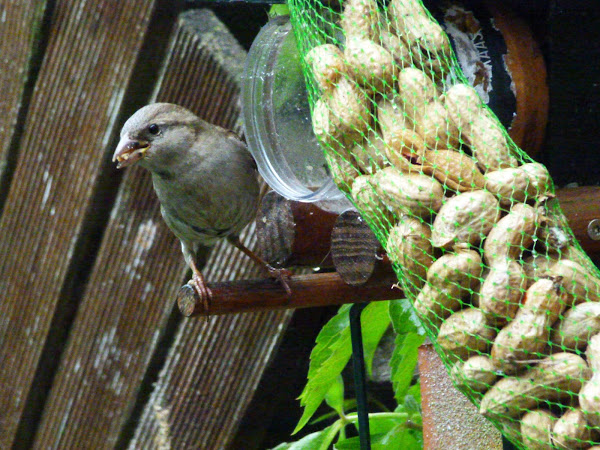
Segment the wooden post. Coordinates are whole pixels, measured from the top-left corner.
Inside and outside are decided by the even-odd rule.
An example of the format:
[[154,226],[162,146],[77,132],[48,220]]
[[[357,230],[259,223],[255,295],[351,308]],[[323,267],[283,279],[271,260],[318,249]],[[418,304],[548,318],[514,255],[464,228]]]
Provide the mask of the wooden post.
[[257,220],[257,237],[259,254],[272,265],[278,267],[302,266],[311,267],[332,268],[332,263],[330,252],[330,239],[332,230],[337,218],[337,214],[326,211],[310,203],[303,203],[286,199],[272,190],[266,194],[262,201]]
[[357,211],[349,210],[339,216],[332,231],[331,240],[331,250],[333,262],[337,272],[346,283],[353,286],[360,286],[367,282],[373,273],[379,256],[383,251],[380,244],[375,235]]

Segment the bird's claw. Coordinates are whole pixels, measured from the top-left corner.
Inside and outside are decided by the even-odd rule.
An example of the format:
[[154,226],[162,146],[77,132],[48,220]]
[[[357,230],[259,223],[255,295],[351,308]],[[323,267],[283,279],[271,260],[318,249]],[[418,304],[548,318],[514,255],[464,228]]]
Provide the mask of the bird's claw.
[[288,296],[288,298],[292,292],[288,282],[292,275],[292,272],[286,269],[278,269],[268,265],[266,267],[270,277],[277,279],[285,290]]
[[201,276],[199,276],[193,272],[192,279],[187,283],[192,286],[198,296],[200,303],[202,304],[203,312],[208,317],[210,304],[213,296],[212,291],[208,287]]

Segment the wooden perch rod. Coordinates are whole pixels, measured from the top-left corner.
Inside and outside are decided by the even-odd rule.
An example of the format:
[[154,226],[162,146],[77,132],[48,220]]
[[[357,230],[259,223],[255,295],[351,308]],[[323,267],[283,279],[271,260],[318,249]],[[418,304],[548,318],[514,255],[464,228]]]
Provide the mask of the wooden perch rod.
[[[328,273],[301,275],[294,276],[288,281],[292,292],[288,297],[278,281],[272,279],[250,280],[217,283],[209,285],[213,295],[213,300],[210,304],[208,314],[213,315],[280,309],[314,307],[368,301],[397,299],[403,297],[403,291],[393,285],[397,282],[396,274],[388,267],[376,272],[363,286],[351,286],[344,282],[336,272]],[[193,316],[206,314],[192,289],[188,284],[181,288],[178,298],[178,305],[181,312],[184,316]]]

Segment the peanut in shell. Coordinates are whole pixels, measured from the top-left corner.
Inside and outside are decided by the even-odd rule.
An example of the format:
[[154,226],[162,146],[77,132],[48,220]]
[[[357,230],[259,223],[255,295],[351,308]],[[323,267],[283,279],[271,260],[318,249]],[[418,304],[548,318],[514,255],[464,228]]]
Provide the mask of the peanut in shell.
[[415,300],[414,305],[416,311],[420,318],[431,326],[438,329],[443,320],[462,307],[463,301],[469,297],[479,284],[482,269],[480,253],[459,245],[454,253],[448,253],[437,259],[429,268],[427,272],[427,282]]
[[345,193],[350,194],[355,178],[361,175],[359,171],[355,166],[354,161],[348,161],[347,156],[343,156],[334,150],[328,150],[325,155],[326,163],[327,163],[333,179],[340,190]]
[[548,271],[548,275],[561,278],[561,283],[568,296],[567,304],[574,305],[586,301],[590,301],[595,302],[600,301],[600,279],[582,265],[574,261],[565,259],[561,259],[554,264]]
[[522,365],[544,357],[548,352],[548,344],[551,327],[566,307],[566,295],[560,286],[560,279],[554,278],[548,278],[539,280],[527,289],[523,298],[523,303],[512,321],[500,330],[492,347],[491,356],[495,363],[507,373],[511,373]]
[[581,303],[574,306],[566,311],[558,323],[554,325],[550,338],[551,342],[563,349],[572,351],[583,350],[587,347],[589,339],[596,334],[600,332],[600,302],[594,301]]
[[409,119],[417,126],[421,121],[424,111],[426,105],[438,97],[438,91],[433,81],[421,70],[412,67],[408,67],[401,70],[398,76],[398,82],[402,107]]
[[377,41],[379,37],[379,30],[380,14],[376,0],[346,0],[344,3],[344,8],[341,22],[341,26],[346,36],[355,36],[362,39]]
[[346,36],[346,42],[345,55],[349,68],[349,72],[352,73],[356,82],[369,92],[392,93],[397,73],[397,67],[391,54],[384,48],[373,41],[359,37],[353,36]]
[[372,176],[368,175],[363,175],[354,179],[352,186],[351,195],[361,215],[370,222],[383,229],[390,229],[395,219],[393,215],[374,189]]
[[522,265],[527,282],[526,287],[531,286],[536,281],[542,277],[548,276],[549,269],[559,260],[558,256],[539,252],[532,252],[532,254],[523,259]]
[[552,431],[557,418],[553,413],[545,409],[536,409],[526,413],[521,420],[521,428],[522,442],[531,450],[551,450],[555,449],[552,440]]
[[570,398],[579,392],[584,382],[591,377],[592,373],[585,360],[578,355],[566,352],[561,352],[540,360],[538,364],[528,369],[519,376],[512,376],[501,379],[485,394],[481,402],[479,412],[489,418],[516,418],[546,401],[552,401]]
[[456,312],[446,319],[441,326],[437,338],[437,342],[445,351],[445,355],[451,360],[458,360],[463,361],[474,355],[486,352],[496,334],[496,329],[489,325],[483,312],[477,308],[469,308]]
[[342,76],[347,73],[347,69],[342,51],[336,46],[332,44],[323,44],[313,48],[306,54],[305,58],[311,68],[314,78],[321,90],[325,90],[332,89]]
[[428,147],[433,150],[438,149],[458,149],[460,145],[458,130],[454,122],[450,120],[448,110],[442,101],[437,100],[433,100],[426,105],[422,114],[421,119],[418,125],[418,129]]
[[402,105],[402,101],[399,95],[389,95],[391,96],[381,97],[377,102],[377,120],[383,136],[385,137],[389,134],[396,133],[407,129],[414,130],[414,127],[405,112]]
[[483,354],[480,354],[469,357],[464,363],[458,363],[454,365],[451,371],[451,377],[459,389],[466,393],[484,393],[493,385],[497,378],[497,370],[489,356]]
[[525,204],[517,203],[511,209],[508,214],[497,222],[489,233],[484,242],[484,259],[488,265],[492,266],[499,262],[518,259],[522,251],[530,247],[533,243],[538,229],[543,223],[545,219],[536,208],[530,206]]
[[406,216],[403,216],[398,223],[390,232],[387,243],[387,253],[391,261],[399,266],[407,282],[409,288],[415,296],[422,288],[426,280],[427,271],[434,261],[434,250],[431,244],[431,230],[429,225],[417,219]]
[[410,50],[403,40],[390,31],[386,30],[381,30],[379,36],[379,44],[390,53],[398,67],[402,68],[410,66],[412,63],[412,58]]
[[587,449],[592,439],[596,437],[598,430],[593,430],[587,422],[585,415],[580,408],[575,408],[567,411],[558,419],[554,425],[553,432],[553,441],[556,446],[561,449]]
[[439,211],[434,221],[432,229],[432,242],[435,247],[449,248],[457,243],[465,243],[474,245],[480,242],[491,229],[500,217],[500,210],[497,199],[489,192],[482,190],[477,190],[459,194],[446,201]]
[[593,376],[583,386],[579,395],[579,403],[587,421],[590,425],[597,428],[600,427],[600,340],[600,334],[595,334],[589,341],[586,351],[586,357],[589,365],[593,371]]
[[438,211],[441,206],[443,195],[443,190],[441,185],[434,179],[428,176],[410,173],[406,174],[393,167],[388,167],[376,173],[373,177],[373,186],[383,202],[396,217],[399,217],[406,214],[425,218]]
[[524,274],[524,270],[520,264],[512,260],[506,260],[491,267],[481,286],[479,293],[479,306],[488,319],[489,322],[495,325],[502,325],[514,318],[520,306],[522,298],[526,288],[527,279]]
[[462,137],[468,144],[471,150],[472,156],[484,173],[510,167],[518,167],[518,162],[516,158],[512,153],[502,126],[492,113],[486,109],[482,109],[480,114],[474,116],[472,120],[462,133]]
[[358,88],[353,81],[342,76],[333,89],[323,93],[322,97],[315,103],[312,116],[313,131],[318,139],[327,146],[337,150],[353,145],[361,139],[361,134],[365,133],[371,126],[372,118],[365,93]]
[[538,163],[527,163],[517,167],[512,167],[489,172],[484,175],[485,183],[485,188],[498,197],[500,204],[504,207],[510,207],[513,203],[518,202],[524,203],[530,200],[535,200],[539,199],[547,194],[551,188],[551,181],[550,176],[546,168],[542,165]]
[[373,174],[379,170],[389,165],[386,155],[386,144],[381,136],[375,132],[368,132],[365,136],[363,140],[351,147],[348,153],[347,159],[354,162],[363,174]]
[[481,115],[484,105],[480,97],[474,88],[468,85],[462,83],[458,83],[449,88],[442,98],[450,119],[458,130],[469,127],[475,117]]
[[429,175],[433,175],[443,186],[458,192],[463,192],[483,189],[485,184],[484,177],[473,160],[466,154],[452,150],[427,150],[422,159],[423,172]]

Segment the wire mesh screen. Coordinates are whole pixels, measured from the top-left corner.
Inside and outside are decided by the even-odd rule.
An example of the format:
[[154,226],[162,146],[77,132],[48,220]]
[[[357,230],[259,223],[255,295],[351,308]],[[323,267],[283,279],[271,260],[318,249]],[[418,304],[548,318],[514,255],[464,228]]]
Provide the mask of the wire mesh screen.
[[304,63],[314,130],[325,152],[328,165],[337,185],[349,196],[388,252],[402,285],[456,384],[507,437],[521,448],[588,448],[600,442],[600,360],[600,286],[597,269],[581,249],[554,198],[554,187],[547,169],[518,149],[496,117],[464,78],[445,32],[419,0],[349,0],[343,1],[289,0],[291,19]]

